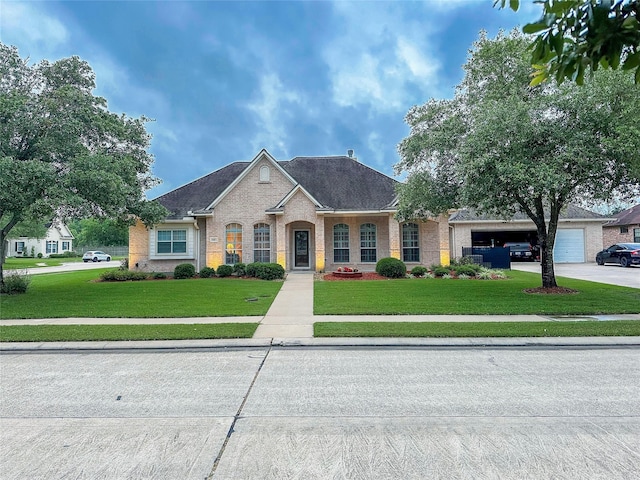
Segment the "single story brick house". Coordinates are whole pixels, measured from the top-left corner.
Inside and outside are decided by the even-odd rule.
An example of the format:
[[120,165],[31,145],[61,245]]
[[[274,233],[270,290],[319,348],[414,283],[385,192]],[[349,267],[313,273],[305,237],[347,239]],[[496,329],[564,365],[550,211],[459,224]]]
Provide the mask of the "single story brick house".
[[605,248],[617,243],[640,243],[640,203],[628,209],[622,211],[615,215],[615,219],[603,226],[603,243]]
[[[501,246],[506,242],[528,242],[534,246],[538,244],[536,227],[526,214],[519,213],[509,220],[501,220],[488,215],[481,215],[469,209],[461,209],[450,216],[452,255],[461,256],[463,247],[487,247]],[[594,262],[596,253],[603,249],[603,241],[602,237],[603,225],[612,219],[585,209],[571,203],[560,214],[554,249],[554,262],[559,263],[577,263]]]
[[262,262],[277,262],[287,270],[332,271],[341,266],[355,267],[363,271],[374,271],[377,260],[390,256],[402,259],[409,266],[449,262],[449,226],[446,216],[423,221],[398,222],[394,217],[396,206],[395,180],[359,162],[349,150],[348,156],[299,157],[279,162],[263,149],[249,162],[235,162],[157,198],[171,213],[163,222],[149,229],[139,222],[130,228],[129,251],[129,267],[146,271],[170,272],[179,263],[193,263],[197,270],[205,266],[216,268],[223,264]]
[[73,235],[66,224],[56,221],[45,225],[47,229],[45,236],[42,238],[18,237],[11,237],[7,238],[7,246],[8,244],[7,256],[15,257],[36,256],[40,253],[45,258],[52,254],[61,254],[65,252],[73,250]]

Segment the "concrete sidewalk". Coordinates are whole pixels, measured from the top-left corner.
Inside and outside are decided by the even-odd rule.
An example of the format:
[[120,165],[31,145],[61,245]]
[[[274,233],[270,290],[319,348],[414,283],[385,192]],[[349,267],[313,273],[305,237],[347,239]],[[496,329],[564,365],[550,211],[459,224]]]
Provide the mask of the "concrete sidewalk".
[[[128,348],[203,348],[226,347],[255,347],[267,344],[319,346],[343,346],[347,345],[368,346],[467,346],[490,345],[502,346],[545,345],[640,345],[640,337],[597,337],[543,338],[408,339],[398,338],[337,339],[313,337],[313,326],[316,322],[533,322],[578,320],[583,321],[640,320],[640,314],[564,316],[553,317],[536,315],[313,315],[314,274],[310,272],[289,272],[279,292],[265,316],[166,318],[66,318],[1,320],[0,325],[20,325],[145,324],[247,323],[260,323],[252,339],[136,342],[69,342],[62,349],[86,348],[93,349]],[[37,347],[32,344],[31,348],[58,349],[50,343],[41,343]],[[0,350],[13,350],[18,347],[0,343]]]

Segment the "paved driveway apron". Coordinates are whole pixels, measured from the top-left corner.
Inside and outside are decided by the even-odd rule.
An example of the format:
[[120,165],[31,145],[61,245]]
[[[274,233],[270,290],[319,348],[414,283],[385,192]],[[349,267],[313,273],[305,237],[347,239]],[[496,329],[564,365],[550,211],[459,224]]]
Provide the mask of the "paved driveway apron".
[[[617,265],[609,265],[599,266],[594,263],[584,263],[582,264],[555,264],[554,269],[556,276],[561,276],[578,279],[627,287],[640,288],[640,266],[635,266],[624,268]],[[539,263],[513,262],[511,265],[512,269],[537,273],[541,273],[541,267]]]
[[5,353],[2,357],[2,395],[0,399],[0,479],[71,479],[409,479],[492,478],[511,479],[640,478],[640,351],[636,348],[590,349],[523,349],[327,348],[266,347],[254,349],[166,352],[133,352]]

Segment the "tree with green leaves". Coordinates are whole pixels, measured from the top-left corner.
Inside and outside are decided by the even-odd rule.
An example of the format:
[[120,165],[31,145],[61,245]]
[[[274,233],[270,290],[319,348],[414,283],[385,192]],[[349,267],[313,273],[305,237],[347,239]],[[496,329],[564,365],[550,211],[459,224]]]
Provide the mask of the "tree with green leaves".
[[[20,57],[17,48],[0,43],[0,258],[4,258],[5,239],[19,222],[50,222],[56,217],[62,218],[103,217],[126,222],[138,217],[148,224],[156,223],[166,214],[165,209],[155,202],[147,201],[143,193],[159,182],[150,172],[153,158],[148,151],[150,136],[145,129],[146,117],[132,118],[110,112],[105,99],[94,95],[95,75],[88,63],[75,56],[51,63],[45,60],[33,66]],[[4,281],[0,264],[0,284]]]
[[405,118],[412,131],[398,146],[401,160],[395,167],[397,173],[408,173],[407,181],[399,187],[399,218],[425,217],[445,213],[450,209],[467,207],[506,219],[522,211],[535,223],[541,248],[542,286],[548,288],[557,286],[554,272],[553,249],[560,212],[571,202],[591,202],[637,197],[640,185],[640,87],[620,70],[599,71],[581,87],[570,82],[559,85],[549,82],[533,87],[528,84],[530,65],[527,49],[530,39],[515,31],[508,35],[501,33],[492,41],[483,32],[474,44],[464,68],[466,74],[451,100],[432,100],[421,106],[412,107]]
[[107,218],[103,219],[97,219],[91,218],[71,221],[68,225],[74,237],[74,245],[79,248],[84,247],[109,246],[122,246],[128,244],[128,225]]
[[[522,27],[525,34],[538,34],[531,45],[532,51],[531,62],[535,70],[532,74],[531,84],[536,85],[554,76],[558,84],[567,79],[583,85],[585,72],[589,70],[594,72],[600,67],[617,69],[621,64],[623,70],[634,71],[635,84],[640,83],[640,0],[534,0],[543,6],[543,13],[540,19]],[[519,10],[520,0],[495,0],[494,4],[504,9],[508,3],[510,8],[515,11]]]

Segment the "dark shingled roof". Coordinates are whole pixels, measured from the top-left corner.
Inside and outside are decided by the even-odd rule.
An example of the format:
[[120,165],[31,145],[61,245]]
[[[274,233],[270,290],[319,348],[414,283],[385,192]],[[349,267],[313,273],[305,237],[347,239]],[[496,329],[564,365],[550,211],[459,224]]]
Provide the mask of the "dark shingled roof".
[[[570,204],[566,208],[562,210],[558,218],[562,220],[579,219],[599,219],[606,220],[607,217],[591,211],[587,210],[575,205]],[[503,219],[499,219],[494,216],[479,214],[472,210],[468,209],[463,209],[451,215],[449,219],[450,224],[459,221],[503,221]],[[530,220],[528,216],[524,213],[520,212],[514,215],[510,220]],[[547,218],[549,214],[545,213],[545,218]]]
[[[347,156],[335,157],[297,157],[289,161],[277,162],[283,169],[323,206],[335,210],[379,210],[389,206],[395,199],[395,188],[397,181]],[[201,211],[205,209],[249,166],[251,162],[235,162],[161,196],[156,199],[171,212],[169,218],[181,218],[191,211]]]
[[389,206],[395,198],[395,188],[397,181],[372,169],[352,158],[345,156],[336,157],[297,157],[289,161],[279,163],[297,182],[323,206],[338,210],[379,210]]
[[616,220],[606,224],[605,227],[618,226],[633,225],[640,224],[640,204],[634,206],[615,215]]
[[241,173],[249,164],[249,162],[235,162],[185,185],[169,192],[157,198],[157,201],[170,211],[169,218],[181,218],[186,215],[190,211],[196,211],[204,209],[228,187]]

